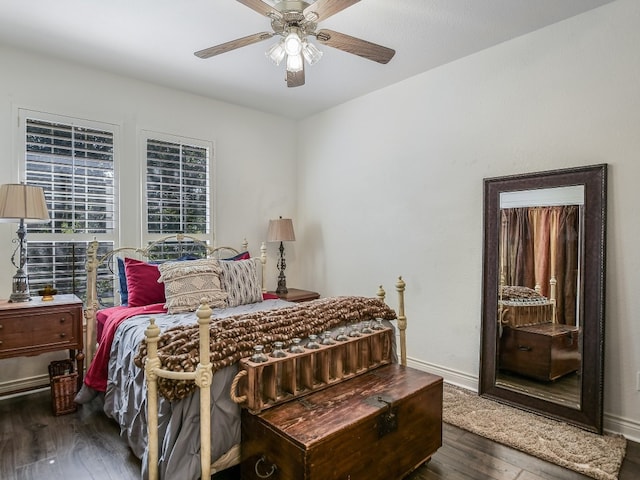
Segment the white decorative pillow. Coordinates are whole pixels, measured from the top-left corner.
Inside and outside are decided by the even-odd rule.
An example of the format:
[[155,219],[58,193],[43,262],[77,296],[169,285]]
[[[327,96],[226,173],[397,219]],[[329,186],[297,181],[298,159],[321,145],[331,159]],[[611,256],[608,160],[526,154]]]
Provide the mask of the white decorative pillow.
[[159,265],[160,277],[157,282],[163,282],[165,286],[165,306],[170,314],[192,311],[196,310],[203,298],[211,308],[226,308],[227,293],[221,289],[220,278],[221,269],[217,259],[204,259],[168,262]]
[[261,286],[256,264],[259,259],[245,259],[247,260],[229,261],[221,261],[220,265],[222,269],[221,277],[221,282],[222,288],[228,293],[227,304],[230,307],[263,301]]

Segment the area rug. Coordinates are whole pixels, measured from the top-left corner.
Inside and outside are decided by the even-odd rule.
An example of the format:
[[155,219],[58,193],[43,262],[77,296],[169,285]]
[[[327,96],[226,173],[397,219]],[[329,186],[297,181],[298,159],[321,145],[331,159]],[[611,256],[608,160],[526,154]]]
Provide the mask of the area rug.
[[626,438],[616,435],[598,435],[560,422],[523,411],[480,397],[473,392],[445,384],[443,398],[443,420],[447,423],[553,463],[599,480],[616,480],[626,451]]

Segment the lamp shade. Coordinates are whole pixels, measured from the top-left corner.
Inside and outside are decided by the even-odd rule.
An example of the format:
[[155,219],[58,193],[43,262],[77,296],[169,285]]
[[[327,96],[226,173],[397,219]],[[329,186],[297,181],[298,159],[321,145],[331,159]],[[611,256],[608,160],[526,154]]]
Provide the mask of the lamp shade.
[[287,218],[280,217],[279,219],[273,219],[269,221],[267,241],[270,242],[295,241],[295,237],[292,220]]
[[50,220],[43,189],[41,187],[22,184],[5,184],[0,187],[0,221],[5,222],[17,222],[23,219],[25,223],[41,223]]

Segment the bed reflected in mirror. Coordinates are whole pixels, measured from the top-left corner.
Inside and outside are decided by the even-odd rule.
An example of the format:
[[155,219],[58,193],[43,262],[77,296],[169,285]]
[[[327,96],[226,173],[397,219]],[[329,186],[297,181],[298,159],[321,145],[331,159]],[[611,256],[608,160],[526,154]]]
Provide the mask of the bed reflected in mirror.
[[580,297],[583,244],[584,185],[506,192],[500,192],[500,239],[498,307],[498,358],[496,380],[497,385],[564,405],[571,408],[580,408],[581,350],[581,313]]
[[484,251],[482,333],[479,395],[567,422],[598,433],[602,432],[604,284],[606,196],[606,164],[577,168],[485,179],[484,192]]

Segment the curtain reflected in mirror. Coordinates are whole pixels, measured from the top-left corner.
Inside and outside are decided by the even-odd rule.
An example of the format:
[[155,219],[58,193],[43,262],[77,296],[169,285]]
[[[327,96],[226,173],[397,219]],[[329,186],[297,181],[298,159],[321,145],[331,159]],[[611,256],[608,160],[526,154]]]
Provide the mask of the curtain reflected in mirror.
[[599,165],[484,179],[484,249],[482,335],[479,391],[480,395],[571,423],[586,429],[602,433],[605,240],[606,212],[606,165]]
[[580,267],[579,257],[582,250],[581,229],[583,190],[581,186],[577,192],[573,189],[544,189],[500,195],[500,283],[498,295],[498,319],[499,323],[498,368],[496,381],[499,385],[575,408],[580,408],[580,389],[581,361],[578,291]]

